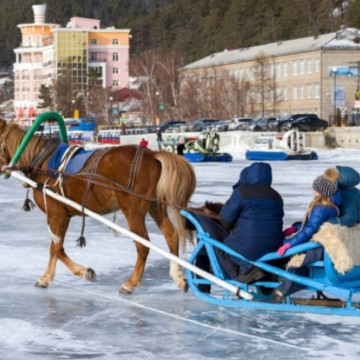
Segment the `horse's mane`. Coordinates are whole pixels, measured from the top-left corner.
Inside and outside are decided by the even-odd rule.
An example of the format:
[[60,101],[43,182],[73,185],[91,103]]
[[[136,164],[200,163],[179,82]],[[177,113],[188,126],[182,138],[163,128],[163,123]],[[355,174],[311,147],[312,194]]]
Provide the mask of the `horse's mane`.
[[[26,166],[30,164],[35,156],[41,149],[46,139],[42,139],[36,135],[31,137],[28,143],[24,149],[19,162],[21,164]],[[20,146],[21,142],[26,134],[26,131],[14,123],[9,123],[7,131],[7,139],[6,137],[7,146],[12,155],[13,155]]]

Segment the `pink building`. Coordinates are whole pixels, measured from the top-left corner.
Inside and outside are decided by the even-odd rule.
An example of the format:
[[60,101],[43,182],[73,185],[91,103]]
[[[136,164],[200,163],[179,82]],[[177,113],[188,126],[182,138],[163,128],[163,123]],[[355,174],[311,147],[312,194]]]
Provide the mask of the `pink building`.
[[38,96],[41,85],[50,86],[53,80],[57,78],[64,67],[72,69],[72,75],[80,92],[84,91],[88,85],[88,73],[95,70],[104,87],[111,87],[113,91],[129,86],[129,71],[128,67],[130,29],[100,28],[100,20],[75,17],[71,18],[66,27],[62,27],[58,24],[45,23],[46,5],[33,5],[34,23],[18,25],[22,34],[21,46],[15,49],[16,60],[14,67],[15,90],[14,95],[14,109],[17,119],[24,119],[33,117],[46,110],[38,108]]

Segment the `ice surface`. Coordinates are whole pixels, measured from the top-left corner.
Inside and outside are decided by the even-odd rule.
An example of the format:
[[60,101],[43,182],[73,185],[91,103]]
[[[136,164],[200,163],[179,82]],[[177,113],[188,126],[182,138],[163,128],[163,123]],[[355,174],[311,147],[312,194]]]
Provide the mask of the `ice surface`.
[[[48,260],[49,237],[44,214],[37,209],[30,213],[25,213],[21,210],[26,192],[17,179],[0,180],[0,280],[0,360],[39,359],[190,359],[194,360],[218,358],[229,359],[360,359],[360,319],[344,317],[221,308],[204,303],[191,293],[182,294],[168,276],[169,268],[168,261],[153,251],[150,252],[142,286],[129,296],[119,295],[118,290],[131,273],[135,258],[135,249],[132,241],[124,236],[117,237],[105,226],[90,219],[86,222],[87,247],[80,249],[75,246],[82,225],[79,217],[72,220],[65,245],[68,253],[75,261],[92,267],[97,272],[97,283],[89,283],[72,275],[62,264],[58,262],[56,278],[48,289],[35,288],[33,284],[44,271]],[[338,149],[319,152],[319,161],[302,161],[272,162],[274,187],[283,195],[285,206],[285,225],[301,219],[312,195],[311,186],[312,180],[330,165],[350,165],[360,170],[360,151]],[[194,205],[202,204],[205,200],[226,201],[242,167],[251,164],[244,159],[243,151],[228,149],[234,156],[233,163],[207,163],[194,165],[198,181],[196,192],[192,200]],[[166,250],[165,242],[150,218],[147,222],[152,243]],[[124,218],[118,216],[119,225],[125,225]]]

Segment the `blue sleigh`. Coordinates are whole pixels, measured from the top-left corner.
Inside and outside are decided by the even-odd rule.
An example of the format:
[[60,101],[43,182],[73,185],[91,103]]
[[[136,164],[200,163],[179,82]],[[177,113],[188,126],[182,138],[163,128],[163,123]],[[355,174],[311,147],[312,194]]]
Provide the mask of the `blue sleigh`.
[[[192,213],[182,210],[182,215],[195,227],[197,235],[197,244],[189,260],[190,264],[195,265],[200,257],[205,255],[209,258],[211,271],[215,277],[252,295],[253,299],[249,300],[235,295],[222,287],[217,286],[211,281],[196,275],[192,270],[185,270],[189,286],[195,295],[206,302],[219,306],[294,312],[303,312],[352,316],[360,316],[360,295],[355,293],[360,292],[360,266],[355,266],[352,270],[341,275],[336,271],[328,254],[324,251],[324,261],[317,261],[308,265],[309,275],[307,277],[296,275],[270,263],[274,260],[283,258],[275,252],[267,254],[256,261],[250,261],[215,239],[205,232],[200,222]],[[228,254],[246,261],[271,274],[283,279],[288,279],[303,286],[306,291],[302,292],[306,297],[296,298],[289,296],[281,298],[268,294],[281,283],[277,281],[259,281],[249,284],[245,284],[229,279],[219,263],[215,254],[215,248],[219,248]],[[321,246],[320,244],[311,241],[289,249],[283,257],[290,257]],[[211,292],[204,291],[205,287],[211,285]],[[319,297],[325,292],[326,296]]]

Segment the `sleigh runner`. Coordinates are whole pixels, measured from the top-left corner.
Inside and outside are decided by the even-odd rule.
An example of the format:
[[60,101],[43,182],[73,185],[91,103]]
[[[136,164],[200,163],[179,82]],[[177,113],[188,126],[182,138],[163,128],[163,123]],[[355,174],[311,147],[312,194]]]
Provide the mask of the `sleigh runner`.
[[[309,273],[307,277],[296,275],[280,267],[273,265],[272,261],[283,258],[275,252],[267,254],[256,261],[250,261],[215,239],[205,232],[200,222],[195,215],[182,209],[181,214],[196,227],[197,245],[191,255],[189,262],[194,265],[204,256],[208,257],[212,273],[218,278],[252,295],[253,299],[248,300],[217,287],[209,280],[199,277],[190,270],[186,271],[187,280],[190,288],[196,296],[209,303],[220,306],[295,312],[306,312],[322,314],[331,314],[351,316],[360,316],[360,294],[360,268],[358,264],[341,274],[337,271],[331,258],[325,249],[324,254],[324,259],[307,265]],[[230,255],[246,261],[271,275],[263,280],[247,284],[229,279],[226,273],[220,264],[214,249],[220,249]],[[281,284],[275,278],[287,279],[303,286],[305,291],[301,292],[302,297],[287,296],[282,298],[273,295],[273,290]],[[288,250],[284,257],[292,257],[323,246],[320,242],[311,241],[292,248]]]

